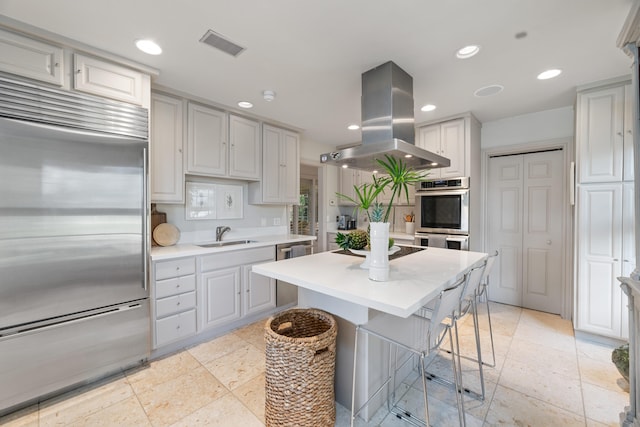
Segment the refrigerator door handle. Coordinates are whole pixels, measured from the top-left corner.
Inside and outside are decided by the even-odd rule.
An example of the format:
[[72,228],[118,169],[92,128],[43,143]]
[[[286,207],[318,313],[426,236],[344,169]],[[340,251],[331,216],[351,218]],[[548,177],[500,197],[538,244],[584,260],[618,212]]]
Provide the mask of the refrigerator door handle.
[[143,184],[142,211],[144,214],[144,218],[142,222],[142,247],[143,281],[142,288],[147,291],[148,288],[148,265],[149,237],[150,233],[148,209],[147,210],[148,202],[148,152],[147,148],[143,148]]

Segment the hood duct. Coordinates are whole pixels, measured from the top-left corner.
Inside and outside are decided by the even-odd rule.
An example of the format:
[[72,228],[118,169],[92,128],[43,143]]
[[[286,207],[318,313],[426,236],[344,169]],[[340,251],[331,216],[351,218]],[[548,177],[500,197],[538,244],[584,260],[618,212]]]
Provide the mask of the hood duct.
[[360,145],[321,155],[321,163],[333,164],[371,171],[380,169],[377,159],[384,159],[386,154],[403,159],[406,164],[416,169],[447,167],[450,163],[449,159],[415,146],[415,129],[413,93],[413,80],[411,76],[394,63],[390,61],[362,74],[362,127],[362,144]]

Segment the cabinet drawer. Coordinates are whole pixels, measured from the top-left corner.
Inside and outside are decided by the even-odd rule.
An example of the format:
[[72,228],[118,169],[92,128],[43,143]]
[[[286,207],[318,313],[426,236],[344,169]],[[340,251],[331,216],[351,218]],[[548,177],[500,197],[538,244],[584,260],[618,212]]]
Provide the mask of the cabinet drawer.
[[176,340],[195,334],[196,330],[196,312],[194,308],[192,310],[178,314],[156,321],[156,348]]
[[193,275],[179,277],[160,281],[156,281],[155,288],[155,298],[158,299],[162,298],[187,292],[194,291],[196,287],[195,275]]
[[156,301],[156,317],[159,318],[190,309],[195,308],[196,304],[196,295],[195,291],[186,293],[160,299]]
[[195,258],[191,257],[187,258],[158,262],[155,265],[155,279],[158,280],[183,276],[195,273]]
[[268,246],[265,247],[235,251],[203,256],[201,258],[201,271],[209,271],[239,265],[275,260],[275,246]]

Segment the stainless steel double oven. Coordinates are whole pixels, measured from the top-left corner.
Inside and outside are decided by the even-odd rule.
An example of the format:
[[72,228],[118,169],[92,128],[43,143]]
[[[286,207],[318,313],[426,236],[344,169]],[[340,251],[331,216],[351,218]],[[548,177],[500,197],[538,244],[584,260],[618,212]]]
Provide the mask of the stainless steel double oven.
[[415,244],[422,246],[433,246],[453,249],[468,250],[469,222],[469,178],[465,177],[444,179],[426,180],[417,184],[416,193],[416,208],[417,212],[416,221]]

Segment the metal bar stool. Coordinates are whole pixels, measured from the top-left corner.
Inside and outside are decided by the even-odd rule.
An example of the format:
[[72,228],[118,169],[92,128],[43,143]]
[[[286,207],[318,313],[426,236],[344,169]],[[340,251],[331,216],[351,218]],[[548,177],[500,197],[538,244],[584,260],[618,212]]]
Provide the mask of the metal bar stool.
[[[426,366],[432,361],[444,340],[448,336],[451,349],[453,375],[457,389],[463,388],[460,383],[461,377],[459,370],[459,357],[456,364],[456,357],[460,351],[454,351],[454,344],[452,330],[455,325],[454,311],[459,307],[460,299],[467,284],[469,275],[468,275],[451,287],[441,292],[434,300],[434,307],[430,318],[414,314],[407,318],[403,318],[384,313],[379,313],[365,324],[356,326],[354,353],[351,425],[353,427],[356,418],[369,402],[387,388],[387,402],[390,412],[414,425],[429,425],[429,415],[427,395],[427,377],[425,373]],[[419,357],[418,369],[421,377],[424,396],[424,408],[425,412],[423,420],[396,405],[394,390],[388,391],[388,385],[393,381],[394,386],[396,372],[403,367],[392,366],[395,361],[389,360],[389,373],[382,384],[360,407],[356,409],[356,401],[358,358],[358,339],[360,335],[369,335],[374,336],[390,344],[390,354],[392,348],[405,350]],[[460,426],[466,425],[463,397],[456,393],[456,402],[458,409]],[[454,320],[450,322],[442,322],[448,317]]]
[[496,249],[495,253],[489,256],[486,262],[485,269],[482,276],[476,297],[478,301],[481,301],[483,296],[486,304],[487,315],[488,321],[492,355],[492,364],[482,362],[487,366],[492,367],[496,366],[495,350],[492,329],[490,310],[488,296],[489,276],[491,272],[493,265],[499,254],[499,253]]

